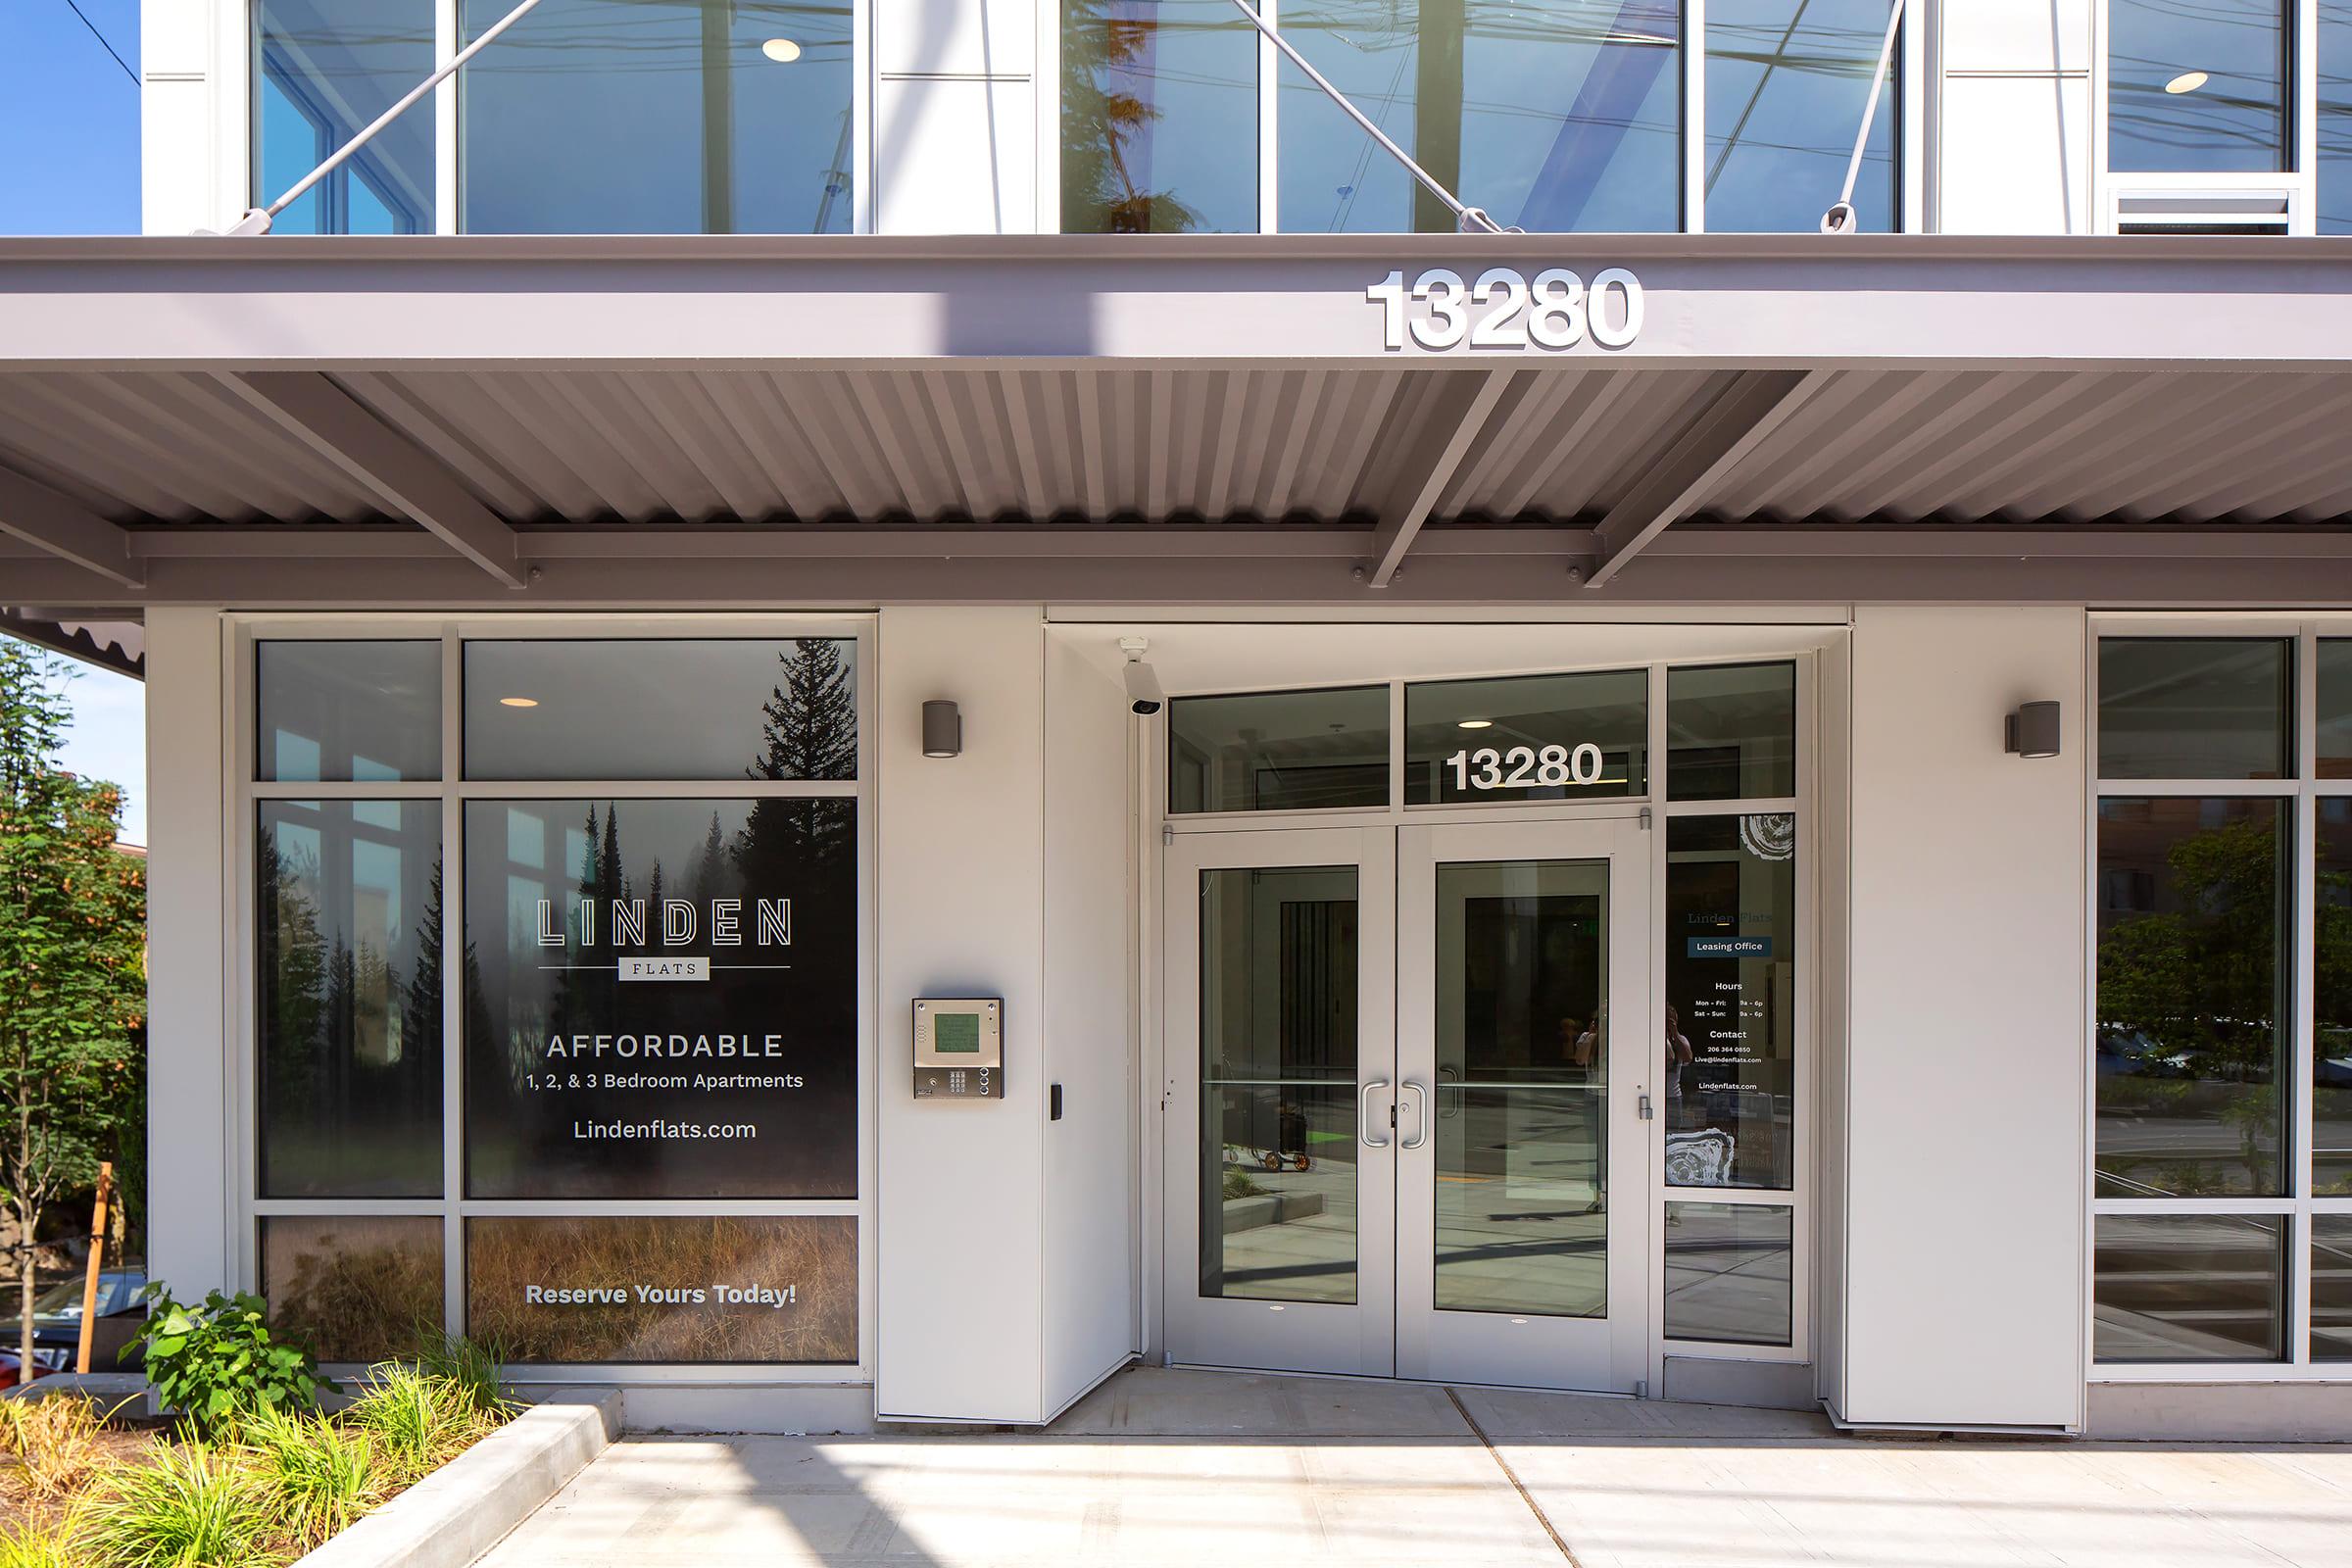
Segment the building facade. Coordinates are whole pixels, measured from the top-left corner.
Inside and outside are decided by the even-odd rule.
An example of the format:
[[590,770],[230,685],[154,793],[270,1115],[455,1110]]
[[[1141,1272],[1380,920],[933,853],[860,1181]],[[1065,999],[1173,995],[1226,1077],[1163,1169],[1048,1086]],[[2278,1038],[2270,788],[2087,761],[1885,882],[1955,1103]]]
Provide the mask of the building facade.
[[[1850,1427],[2208,1436],[2352,1433],[2352,14],[2329,0],[1718,0],[1268,6],[1281,36],[1449,191],[1509,231],[1472,233],[1227,0],[545,0],[257,235],[224,235],[503,18],[500,0],[206,0],[146,8],[146,237],[0,242],[0,604],[13,627],[141,665],[150,690],[153,1272],[180,1291],[250,1287],[338,1364],[396,1352],[423,1322],[497,1342],[529,1381],[623,1383],[638,1425],[840,1430],[892,1420],[1043,1423],[1131,1360],[1556,1389],[1824,1409]],[[1861,233],[1817,231],[1849,190]]]

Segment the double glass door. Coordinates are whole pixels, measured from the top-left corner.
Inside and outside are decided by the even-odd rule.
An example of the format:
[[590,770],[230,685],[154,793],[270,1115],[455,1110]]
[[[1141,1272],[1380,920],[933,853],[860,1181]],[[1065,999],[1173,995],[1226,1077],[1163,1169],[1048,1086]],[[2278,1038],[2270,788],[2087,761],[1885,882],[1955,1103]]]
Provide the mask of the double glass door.
[[1641,825],[1630,819],[1193,833],[1168,848],[1166,881],[1168,1344],[1175,1359],[1198,1364],[1629,1392],[1647,1376],[1648,1098],[1655,1086],[1647,876]]

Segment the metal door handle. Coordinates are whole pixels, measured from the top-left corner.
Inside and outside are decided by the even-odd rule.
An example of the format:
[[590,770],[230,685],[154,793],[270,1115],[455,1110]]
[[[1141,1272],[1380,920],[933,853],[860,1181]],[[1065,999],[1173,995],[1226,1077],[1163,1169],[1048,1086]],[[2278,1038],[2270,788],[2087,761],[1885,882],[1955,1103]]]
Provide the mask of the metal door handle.
[[1369,1080],[1359,1090],[1359,1137],[1366,1148],[1381,1149],[1390,1147],[1391,1141],[1388,1137],[1374,1137],[1369,1102],[1373,1093],[1392,1087],[1389,1079]]
[[1421,1084],[1407,1079],[1401,1087],[1415,1096],[1417,1101],[1417,1116],[1414,1136],[1400,1145],[1402,1149],[1408,1151],[1416,1150],[1424,1146],[1428,1140],[1429,1124],[1429,1100],[1426,1088]]

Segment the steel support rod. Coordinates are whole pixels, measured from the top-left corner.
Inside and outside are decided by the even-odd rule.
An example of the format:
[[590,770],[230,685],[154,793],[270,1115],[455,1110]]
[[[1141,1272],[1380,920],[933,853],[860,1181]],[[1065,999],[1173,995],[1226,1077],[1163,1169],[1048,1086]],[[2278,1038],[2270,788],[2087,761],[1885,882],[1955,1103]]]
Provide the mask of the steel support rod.
[[538,5],[541,0],[520,0],[519,4],[375,119],[269,206],[251,211],[228,232],[233,235],[267,234],[276,216],[347,161],[390,123]]
[[1245,0],[1231,0],[1244,17],[1390,155],[1455,215],[1460,231],[1494,233],[1516,232],[1503,227],[1481,209],[1466,205],[1433,176],[1337,88]]
[[1858,225],[1858,217],[1852,205],[1852,196],[1875,119],[1879,101],[1890,65],[1907,0],[1892,0],[1889,19],[1872,79],[1864,114],[1851,155],[1838,201],[1824,215],[1821,225],[1823,233],[1852,232]]

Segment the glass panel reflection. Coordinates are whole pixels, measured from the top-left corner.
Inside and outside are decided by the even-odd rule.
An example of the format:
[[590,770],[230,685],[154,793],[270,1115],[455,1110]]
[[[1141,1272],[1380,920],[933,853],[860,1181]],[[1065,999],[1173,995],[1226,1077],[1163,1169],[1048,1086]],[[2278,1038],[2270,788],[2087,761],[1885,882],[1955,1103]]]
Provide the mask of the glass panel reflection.
[[2285,803],[2270,800],[2110,798],[2099,802],[2097,991],[2095,1038],[2097,1191],[2103,1197],[2281,1193],[2280,1030],[2287,988],[2287,883],[2280,875],[2289,836]]
[[1639,669],[1408,684],[1405,693],[1407,804],[1552,801],[1628,797],[1647,792],[1647,673]]
[[1666,1002],[1661,1050],[1666,1182],[1677,1187],[1721,1186],[1785,1190],[1793,1188],[1796,963],[1794,818],[1785,812],[1740,816],[1672,818],[1668,821],[1665,948]]
[[594,800],[474,801],[466,805],[467,996],[466,1032],[467,1188],[473,1198],[854,1198],[858,1182],[857,1046],[858,943],[856,801],[848,800]]
[[1173,812],[1386,807],[1389,802],[1389,688],[1371,687],[1178,698],[1169,703],[1169,797]]
[[[435,66],[435,0],[258,0],[254,8],[256,59],[252,162],[256,203],[274,200],[431,74]],[[435,120],[428,103],[391,122],[356,154],[275,217],[273,232],[294,234],[410,234],[435,231]]]
[[1061,229],[1066,233],[1253,232],[1259,228],[1257,131],[1258,35],[1226,0],[1063,0]]
[[2317,232],[2324,234],[2352,233],[2352,9],[2332,3],[2320,7],[2317,48],[2318,110]]
[[[1536,231],[1670,231],[1680,226],[1681,6],[1673,0],[1544,0],[1487,9],[1459,0],[1313,0],[1281,10],[1284,35],[1446,186],[1503,222]],[[1300,74],[1286,69],[1280,80],[1280,227],[1289,232],[1453,232],[1456,220]]]
[[1200,888],[1201,1210],[1200,1269],[1201,1297],[1353,1303],[1357,1294],[1357,1053],[1358,911],[1354,866],[1203,870]]
[[1436,886],[1435,1303],[1439,1308],[1563,1316],[1605,1316],[1607,1304],[1607,952],[1608,869],[1606,861],[1503,861],[1439,865]]
[[416,1354],[422,1338],[445,1325],[443,1221],[437,1216],[273,1216],[261,1219],[260,1273],[272,1328],[308,1344],[321,1362],[364,1362]]
[[655,1217],[475,1217],[465,1223],[467,1333],[479,1342],[498,1344],[510,1364],[852,1364],[858,1360],[858,1221],[855,1216],[662,1216]]
[[1786,1347],[1791,1342],[1792,1208],[1763,1205],[1671,1201],[1664,1205],[1665,1334],[1674,1339]]
[[844,781],[856,779],[858,750],[853,641],[815,638],[796,640],[474,640],[465,644],[465,767],[470,779],[640,779]]
[[[2352,778],[2352,639],[2325,639],[2318,642],[2316,658],[2318,688],[2317,758],[2319,778]],[[2347,28],[2347,47],[2352,49],[2352,28]]]
[[257,869],[260,1069],[260,1195],[269,1198],[438,1196],[442,1190],[442,908],[440,808],[436,802],[269,801],[259,804]]
[[1667,679],[1668,792],[1671,801],[1788,798],[1795,794],[1795,671],[1792,662],[1692,666],[1670,669]]
[[2311,1353],[2314,1360],[2334,1361],[2352,1360],[2352,1214],[2315,1215],[2312,1221],[2312,1329]]
[[2099,776],[2110,779],[2278,779],[2293,772],[2288,713],[2292,690],[2292,662],[2288,642],[2277,639],[2109,639],[2099,642]]
[[434,780],[440,776],[440,697],[442,645],[438,642],[263,641],[256,646],[258,777],[265,782],[358,782]]
[[[851,146],[852,11],[850,0],[545,0],[459,74],[464,228],[473,233],[848,233],[855,222]],[[512,0],[464,0],[465,38],[469,41],[512,9]]]
[[[1710,231],[1817,231],[1825,208],[1842,186],[1854,140],[1872,92],[1888,17],[1886,0],[1709,0],[1706,12],[1706,226]],[[1853,197],[1861,231],[1887,232],[1898,226],[1895,133],[1900,122],[1900,52],[1882,91]]]
[[2103,1214],[2095,1217],[2094,1310],[2094,1359],[2105,1362],[2282,1359],[2284,1352],[2285,1220],[2279,1216]]
[[2330,1196],[2352,1196],[2352,797],[2321,797],[2316,803],[2315,954],[2314,979],[2313,1192]]
[[2286,14],[2285,0],[2109,0],[2108,168],[2118,172],[2274,172],[2286,169]]

